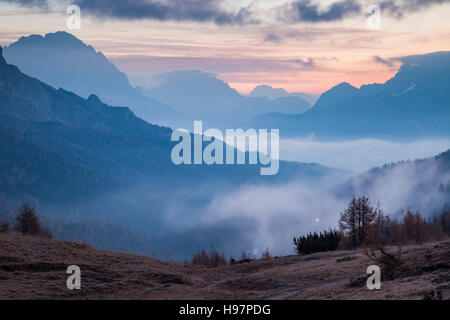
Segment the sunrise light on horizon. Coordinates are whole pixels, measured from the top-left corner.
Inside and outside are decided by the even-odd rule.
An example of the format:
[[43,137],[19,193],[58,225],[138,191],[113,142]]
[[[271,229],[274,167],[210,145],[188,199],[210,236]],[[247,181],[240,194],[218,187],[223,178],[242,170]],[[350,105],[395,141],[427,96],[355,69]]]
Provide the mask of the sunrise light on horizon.
[[[206,18],[176,15],[172,18],[162,18],[131,13],[127,16],[109,12],[106,3],[103,9],[98,1],[96,6],[89,1],[79,1],[83,26],[78,30],[68,30],[66,26],[67,15],[64,9],[67,1],[50,1],[47,7],[18,5],[23,1],[0,1],[0,9],[2,21],[0,45],[8,45],[25,35],[67,31],[101,52],[128,76],[132,85],[152,86],[151,76],[163,72],[179,70],[200,70],[213,73],[241,93],[248,93],[257,85],[265,84],[292,92],[319,94],[342,82],[347,82],[357,87],[364,84],[385,82],[396,73],[401,64],[396,58],[411,55],[448,50],[450,46],[450,27],[448,23],[448,13],[450,5],[447,1],[430,1],[427,5],[421,4],[392,8],[393,1],[375,1],[384,9],[380,14],[380,30],[368,30],[366,10],[374,1],[244,1],[239,6],[228,0],[219,6],[216,1],[209,1],[211,8],[202,13]],[[215,21],[214,10],[225,12],[245,12],[249,16],[234,23],[224,23]],[[301,4],[310,11],[310,16],[288,14],[296,4]],[[125,1],[130,6],[141,2]],[[178,2],[171,0],[168,4]],[[207,14],[213,15],[209,20]]]

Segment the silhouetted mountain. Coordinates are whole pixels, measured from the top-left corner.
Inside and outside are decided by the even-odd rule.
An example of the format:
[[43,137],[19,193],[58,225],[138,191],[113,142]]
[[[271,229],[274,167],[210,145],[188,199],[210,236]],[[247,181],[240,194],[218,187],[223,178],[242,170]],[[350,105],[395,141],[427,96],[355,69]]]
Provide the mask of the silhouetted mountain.
[[326,92],[321,95],[314,106],[316,109],[332,108],[339,105],[339,104],[344,102],[357,96],[359,92],[358,89],[350,85],[349,83],[343,82]]
[[9,64],[17,65],[24,73],[36,77],[56,88],[64,88],[86,98],[94,93],[109,104],[130,107],[137,115],[150,121],[172,116],[174,113],[172,109],[160,102],[142,95],[139,89],[133,87],[129,84],[127,76],[116,68],[101,52],[97,52],[92,46],[84,44],[81,40],[66,32],[47,33],[45,36],[35,35],[21,38],[4,49],[4,55]]
[[344,138],[367,137],[396,138],[445,137],[450,135],[450,76],[450,52],[438,52],[425,55],[400,58],[404,64],[393,78],[383,84],[365,85],[358,89],[346,83],[341,84],[324,93],[313,107],[305,113],[296,115],[268,114],[256,117],[249,126],[280,128],[284,135],[301,136],[313,134],[318,137],[327,138]]
[[[130,85],[127,76],[116,68],[101,52],[97,52],[92,46],[85,44],[74,36],[65,32],[48,33],[44,36],[36,35],[22,37],[16,42],[4,48],[4,55],[8,62],[19,67],[23,72],[31,76],[36,77],[54,87],[69,90],[85,98],[93,94],[97,95],[102,101],[112,105],[127,106],[138,116],[151,123],[163,123],[176,127],[185,126],[195,119],[211,120],[210,125],[224,127],[227,120],[236,121],[246,121],[260,114],[275,112],[291,114],[301,113],[308,109],[310,105],[304,100],[295,96],[282,97],[273,101],[265,97],[257,98],[244,97],[211,74],[195,71],[180,71],[160,75],[161,84],[159,87],[143,91]],[[177,114],[171,107],[184,114]]]
[[246,121],[259,114],[270,112],[277,112],[289,114],[294,114],[304,112],[310,107],[309,103],[298,97],[291,96],[283,97],[272,100],[266,97],[251,97],[243,96],[233,89],[225,82],[217,78],[214,74],[203,72],[196,70],[188,71],[177,71],[161,74],[155,77],[154,81],[158,83],[156,87],[145,91],[146,95],[159,100],[171,106],[178,112],[194,114],[204,117],[218,116],[222,119],[241,121]]
[[252,90],[248,96],[253,97],[266,97],[270,99],[273,99],[281,97],[286,97],[289,95],[287,91],[282,88],[274,88],[268,85],[260,85],[258,86],[257,86]]
[[282,88],[274,88],[268,85],[260,85],[256,86],[248,96],[251,97],[266,97],[272,100],[279,98],[293,97],[297,97],[302,99],[308,102],[311,106],[314,105],[317,100],[317,96],[305,93],[299,92],[288,93],[287,91]]

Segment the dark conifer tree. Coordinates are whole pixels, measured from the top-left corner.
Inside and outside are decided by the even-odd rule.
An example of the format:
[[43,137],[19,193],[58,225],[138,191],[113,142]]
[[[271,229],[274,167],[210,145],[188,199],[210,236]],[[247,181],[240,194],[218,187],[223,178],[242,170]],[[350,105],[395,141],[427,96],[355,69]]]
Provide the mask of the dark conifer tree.
[[35,208],[30,206],[26,201],[19,209],[19,212],[15,219],[16,221],[14,227],[14,231],[24,235],[40,235],[41,228],[38,215]]

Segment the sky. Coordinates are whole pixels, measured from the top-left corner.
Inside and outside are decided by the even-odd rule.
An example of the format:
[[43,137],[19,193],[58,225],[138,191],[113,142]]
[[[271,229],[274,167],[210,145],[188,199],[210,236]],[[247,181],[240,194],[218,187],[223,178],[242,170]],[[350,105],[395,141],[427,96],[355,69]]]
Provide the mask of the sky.
[[[238,1],[200,0],[61,0],[0,0],[0,45],[8,45],[24,35],[41,34],[63,30],[71,33],[105,54],[120,70],[125,72],[134,85],[151,86],[151,76],[159,72],[196,69],[214,73],[242,93],[248,93],[257,85],[266,84],[292,92],[303,92],[319,94],[344,81],[358,87],[363,84],[384,82],[395,74],[401,64],[396,58],[408,55],[450,50],[450,0],[369,0],[365,1],[347,0],[242,0]],[[69,30],[66,24],[68,17],[66,10],[69,4],[79,5],[81,12],[81,29]]]

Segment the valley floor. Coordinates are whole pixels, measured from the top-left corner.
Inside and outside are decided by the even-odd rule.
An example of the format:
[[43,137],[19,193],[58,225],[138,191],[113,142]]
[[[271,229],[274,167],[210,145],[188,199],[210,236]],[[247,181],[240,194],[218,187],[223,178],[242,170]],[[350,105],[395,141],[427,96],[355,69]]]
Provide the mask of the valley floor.
[[[363,250],[326,252],[304,256],[288,256],[212,268],[167,262],[141,256],[97,250],[84,244],[8,234],[0,234],[0,299],[414,299],[435,298],[450,299],[450,243],[446,242],[425,244],[421,246],[402,247],[402,271],[390,276],[383,276],[381,290],[368,290],[366,286],[366,267],[375,263],[365,256]],[[66,272],[68,265],[78,265],[81,269],[81,290],[67,290],[66,281],[69,276]],[[397,248],[388,248],[393,252]]]

